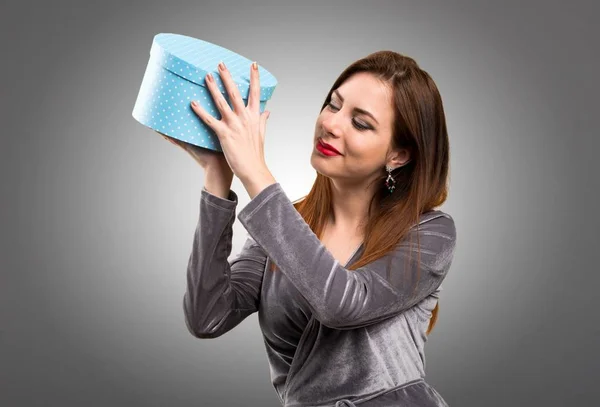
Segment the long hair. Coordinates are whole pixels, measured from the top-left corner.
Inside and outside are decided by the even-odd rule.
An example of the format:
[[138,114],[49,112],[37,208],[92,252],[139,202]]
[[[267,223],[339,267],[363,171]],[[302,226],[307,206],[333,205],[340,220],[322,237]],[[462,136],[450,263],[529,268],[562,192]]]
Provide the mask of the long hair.
[[[332,92],[353,75],[360,72],[368,72],[392,88],[393,132],[390,148],[409,149],[410,159],[408,163],[394,170],[392,174],[396,182],[394,191],[390,195],[384,183],[388,173],[382,168],[382,178],[375,180],[381,184],[370,201],[361,257],[348,265],[347,270],[355,270],[394,251],[399,243],[409,235],[410,229],[415,225],[417,232],[420,216],[444,203],[448,194],[449,162],[449,141],[441,97],[435,84],[429,74],[420,68],[413,58],[386,50],[373,53],[353,63],[345,69],[335,81],[324,102],[321,111],[329,104]],[[320,240],[332,207],[331,179],[317,172],[317,177],[308,195],[292,203],[296,209]],[[433,311],[426,334],[430,333],[436,323],[439,307],[439,302]],[[277,267],[273,261],[271,271],[275,271]],[[418,251],[418,264],[421,259]]]

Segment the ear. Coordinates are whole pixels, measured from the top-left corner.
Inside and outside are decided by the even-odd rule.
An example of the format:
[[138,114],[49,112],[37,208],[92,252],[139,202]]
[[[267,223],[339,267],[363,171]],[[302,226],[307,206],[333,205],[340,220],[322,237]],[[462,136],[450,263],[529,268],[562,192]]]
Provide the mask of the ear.
[[410,152],[406,149],[399,149],[401,150],[394,151],[389,155],[387,165],[394,169],[406,165],[410,160]]

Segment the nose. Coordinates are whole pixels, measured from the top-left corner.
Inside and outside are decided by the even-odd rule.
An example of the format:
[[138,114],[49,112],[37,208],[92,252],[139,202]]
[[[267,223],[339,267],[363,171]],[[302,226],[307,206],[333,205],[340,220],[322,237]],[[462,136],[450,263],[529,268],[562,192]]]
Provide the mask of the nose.
[[338,137],[342,134],[341,130],[342,126],[341,120],[342,118],[339,112],[335,112],[329,114],[326,118],[322,120],[322,126],[325,131],[326,132],[335,136]]

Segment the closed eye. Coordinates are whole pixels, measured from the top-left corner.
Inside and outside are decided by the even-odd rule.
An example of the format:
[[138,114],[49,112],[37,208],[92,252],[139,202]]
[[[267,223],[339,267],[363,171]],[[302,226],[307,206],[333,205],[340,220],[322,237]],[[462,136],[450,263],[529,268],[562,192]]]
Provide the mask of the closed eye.
[[[352,121],[355,128],[356,128],[360,131],[371,130],[372,128],[368,126],[363,125],[359,122],[354,119]],[[331,109],[340,110],[336,107],[330,102],[327,106]]]

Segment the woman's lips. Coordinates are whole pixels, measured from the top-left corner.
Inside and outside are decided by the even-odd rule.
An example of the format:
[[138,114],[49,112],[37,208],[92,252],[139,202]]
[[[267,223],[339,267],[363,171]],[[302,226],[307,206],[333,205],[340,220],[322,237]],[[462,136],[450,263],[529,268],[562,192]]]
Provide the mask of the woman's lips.
[[317,150],[325,155],[330,156],[341,155],[341,154],[324,146],[321,142],[322,141],[318,140],[316,147]]

